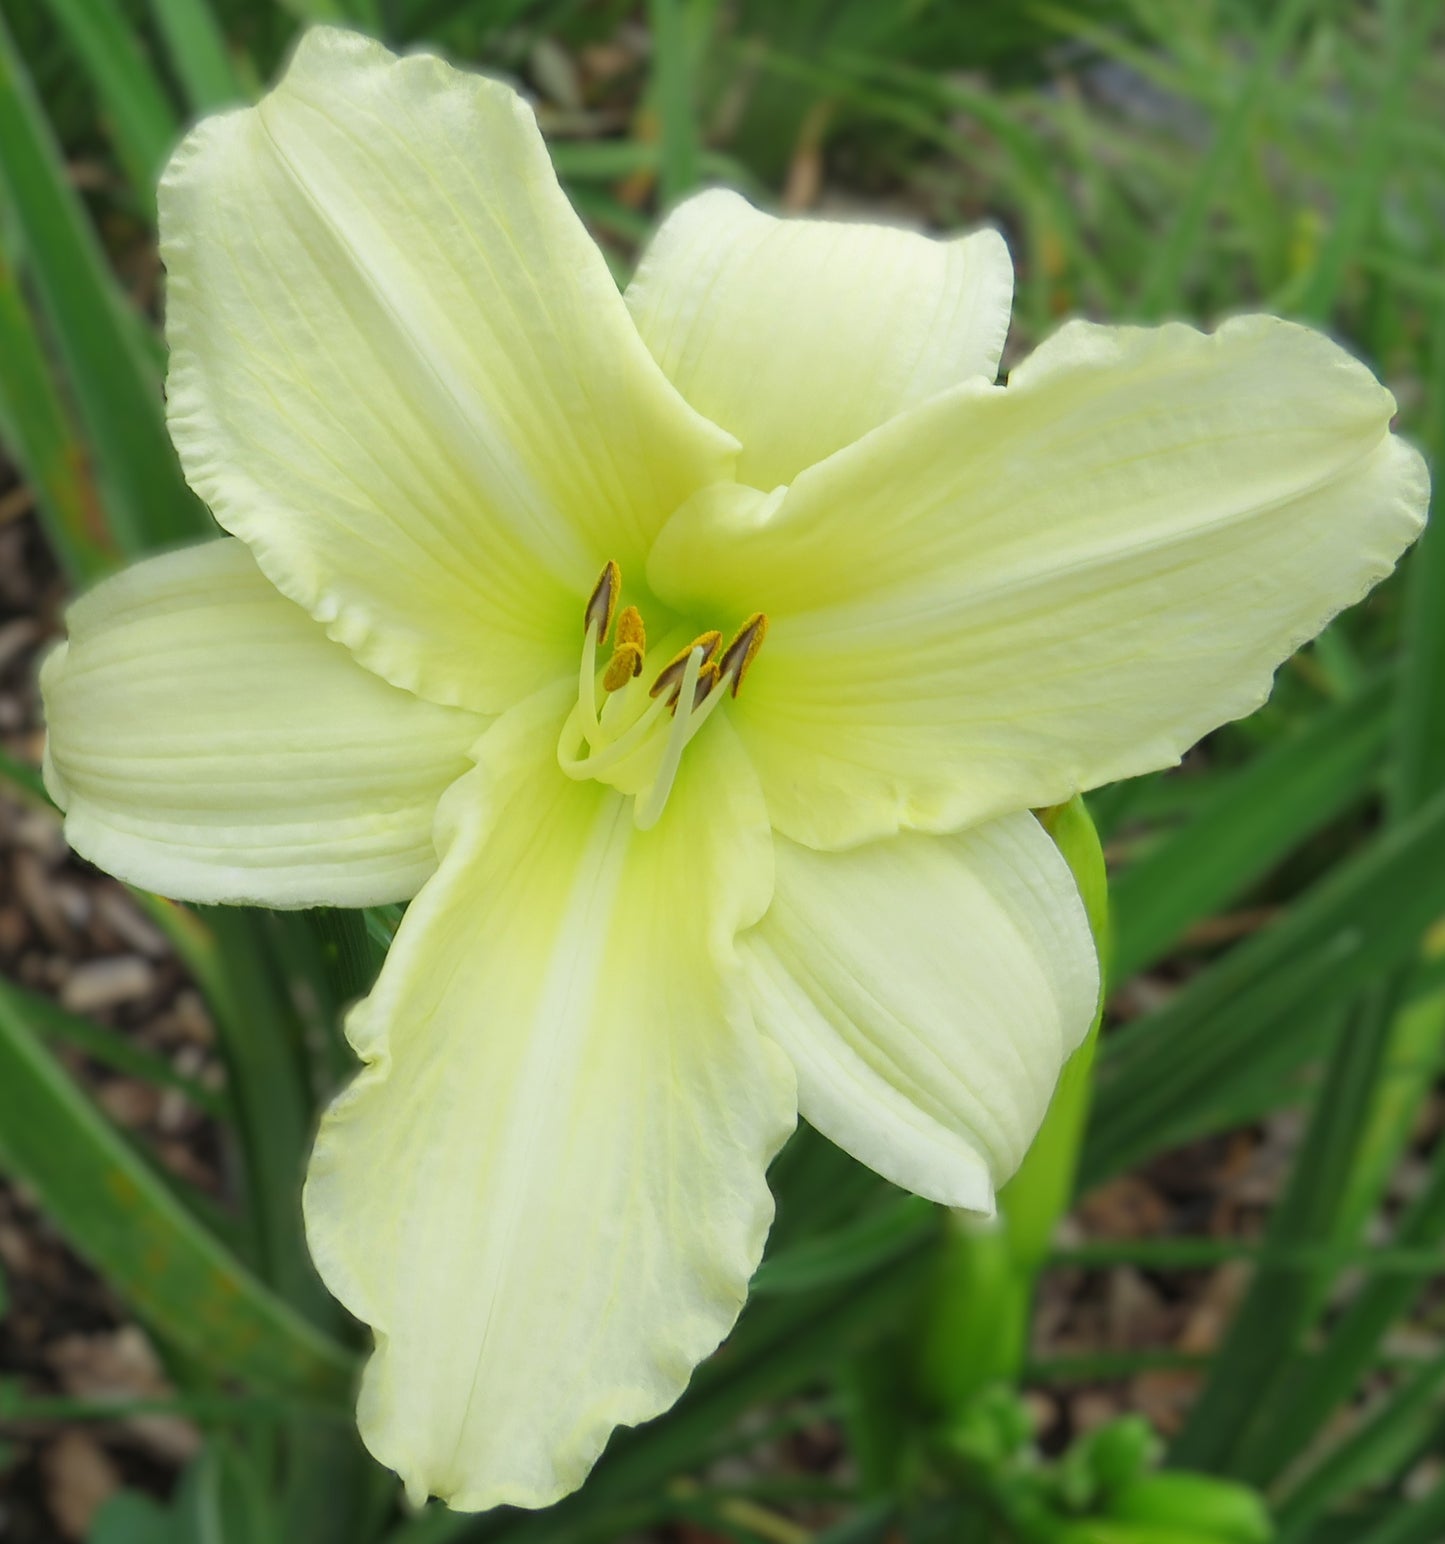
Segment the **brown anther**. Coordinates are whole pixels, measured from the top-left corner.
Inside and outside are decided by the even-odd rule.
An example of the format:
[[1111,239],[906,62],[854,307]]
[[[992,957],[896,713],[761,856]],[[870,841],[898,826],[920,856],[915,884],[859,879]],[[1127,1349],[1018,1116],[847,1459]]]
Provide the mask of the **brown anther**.
[[584,633],[597,626],[597,645],[601,645],[607,638],[616,605],[621,589],[621,577],[619,565],[610,559],[605,566],[588,600],[584,613]]
[[704,662],[709,661],[721,642],[721,632],[710,631],[701,635],[685,646],[660,671],[650,689],[650,695],[655,698],[667,692],[680,692],[681,682],[690,656],[696,649],[702,649]]
[[764,613],[755,613],[747,619],[738,633],[723,652],[717,663],[722,678],[731,678],[731,694],[736,697],[744,677],[762,646],[767,634],[768,620]]
[[716,660],[710,660],[701,668],[694,692],[693,709],[698,708],[720,682],[720,671]]

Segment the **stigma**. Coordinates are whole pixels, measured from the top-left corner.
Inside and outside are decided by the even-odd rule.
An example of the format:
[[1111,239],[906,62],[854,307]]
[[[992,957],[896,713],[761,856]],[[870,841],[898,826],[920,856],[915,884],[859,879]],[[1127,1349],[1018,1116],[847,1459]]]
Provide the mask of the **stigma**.
[[[649,652],[644,619],[635,605],[618,611],[622,577],[617,563],[608,561],[590,595],[583,612],[584,636],[579,669],[577,702],[564,725],[558,744],[558,761],[564,773],[577,780],[598,779],[634,797],[634,823],[640,831],[650,829],[660,818],[680,769],[686,747],[723,702],[737,694],[767,635],[767,616],[752,614],[724,648],[722,632],[706,631],[679,646],[677,634],[663,641],[662,647]],[[599,656],[612,634],[614,617],[617,625],[610,660],[600,671]]]

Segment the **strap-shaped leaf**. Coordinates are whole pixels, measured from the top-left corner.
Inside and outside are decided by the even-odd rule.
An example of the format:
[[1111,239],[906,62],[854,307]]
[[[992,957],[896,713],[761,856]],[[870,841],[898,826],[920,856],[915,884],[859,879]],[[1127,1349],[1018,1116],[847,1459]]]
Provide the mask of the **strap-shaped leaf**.
[[269,1390],[344,1402],[349,1394],[353,1364],[348,1352],[314,1329],[258,1282],[182,1206],[42,1046],[25,1022],[12,990],[0,984],[0,1164],[32,1188],[45,1211],[71,1242],[148,1321],[164,1326],[167,1336],[218,1372]]
[[[145,347],[143,325],[120,293],[77,193],[68,185],[56,144],[6,25],[0,20],[0,199],[17,227],[32,280],[66,368],[68,381],[94,454],[108,526],[130,554],[214,529],[200,504],[186,487],[164,426],[158,366]],[[0,371],[8,372],[8,361],[0,359]]]

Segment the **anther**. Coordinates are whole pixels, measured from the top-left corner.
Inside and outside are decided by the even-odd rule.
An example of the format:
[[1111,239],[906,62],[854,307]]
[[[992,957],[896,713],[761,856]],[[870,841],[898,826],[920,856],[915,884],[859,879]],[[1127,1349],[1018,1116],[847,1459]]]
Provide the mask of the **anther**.
[[702,664],[707,665],[721,642],[721,632],[709,631],[690,642],[665,665],[655,679],[650,689],[650,695],[655,698],[669,692],[678,695],[688,662],[694,651],[702,649]]
[[617,632],[613,653],[603,678],[604,689],[610,693],[619,690],[642,671],[646,647],[645,627],[640,613],[634,605],[624,608],[617,620]]
[[603,569],[584,610],[584,631],[589,631],[595,626],[597,630],[596,640],[599,645],[605,641],[609,632],[617,600],[621,590],[621,577],[619,565],[610,559]]
[[732,695],[736,697],[744,677],[761,648],[767,635],[768,621],[764,613],[755,613],[747,619],[738,633],[723,652],[717,663],[720,676],[725,680],[730,678]]
[[720,675],[718,663],[714,660],[709,660],[701,667],[692,703],[693,711],[698,708],[719,683]]

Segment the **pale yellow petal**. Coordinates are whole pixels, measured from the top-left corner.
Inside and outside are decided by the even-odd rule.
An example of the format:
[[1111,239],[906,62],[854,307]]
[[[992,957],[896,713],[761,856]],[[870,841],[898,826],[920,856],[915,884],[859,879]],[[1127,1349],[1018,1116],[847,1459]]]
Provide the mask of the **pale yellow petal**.
[[820,853],[777,837],[775,898],[763,921],[739,940],[759,1024],[785,1048],[797,1071],[800,1112],[822,1133],[895,1184],[952,1207],[991,1212],[996,1188],[1013,1174],[1040,1126],[1063,1064],[1088,1031],[1098,1001],[1099,975],[1088,922],[1068,866],[1032,814],[1017,814],[948,836],[904,833],[838,853]]
[[753,208],[735,193],[714,189],[688,200],[669,216],[647,251],[627,292],[628,304],[653,354],[690,403],[743,442],[738,477],[758,488],[770,490],[903,410],[969,378],[994,379],[1009,322],[1013,269],[1003,238],[991,228],[944,240],[870,222],[771,217]]
[[715,720],[691,747],[661,823],[639,833],[627,798],[596,783],[569,783],[556,767],[556,736],[569,701],[547,692],[507,714],[477,746],[478,768],[446,797],[440,827],[441,869],[410,907],[376,989],[347,1026],[368,1067],[324,1118],[305,1195],[309,1241],[324,1280],[377,1335],[358,1414],[370,1450],[402,1475],[414,1500],[434,1492],[459,1509],[546,1505],[580,1484],[615,1426],[646,1420],[668,1407],[735,1320],[773,1212],[763,1170],[793,1124],[796,1097],[785,1057],[755,1030],[743,1001],[732,937],[768,904],[772,849],[760,794],[726,722]]
[[1170,764],[1206,732],[1259,706],[1281,661],[1389,572],[1423,522],[1429,484],[1421,456],[1389,432],[1395,402],[1368,370],[1320,334],[1268,318],[1241,318],[1209,337],[1179,324],[1148,330],[1071,324],[1015,372],[1006,390],[964,387],[894,421],[805,475],[771,503],[721,488],[691,501],[663,531],[649,568],[655,590],[671,603],[708,613],[767,611],[771,632],[733,714],[761,774],[775,824],[799,841],[835,847],[908,826],[947,830],[1012,810],[1056,804],[1080,790]]
[[123,879],[173,898],[287,907],[328,904],[362,906],[410,898],[436,866],[431,827],[439,797],[470,766],[465,752],[486,725],[477,715],[425,702],[374,677],[266,580],[241,542],[222,539],[142,562],[106,581],[74,604],[68,614],[70,637],[46,660],[41,679],[48,727],[46,781],[66,817],[66,836],[77,852]]
[[689,409],[649,357],[603,260],[560,191],[530,108],[508,87],[422,54],[400,59],[361,36],[324,28],[307,32],[282,83],[257,106],[204,120],[177,150],[160,187],[161,244],[168,273],[169,424],[189,480],[226,528],[247,541],[270,578],[382,676],[438,701],[495,712],[571,667],[584,600],[607,558],[635,569],[658,525],[691,489],[726,472],[733,443]]

